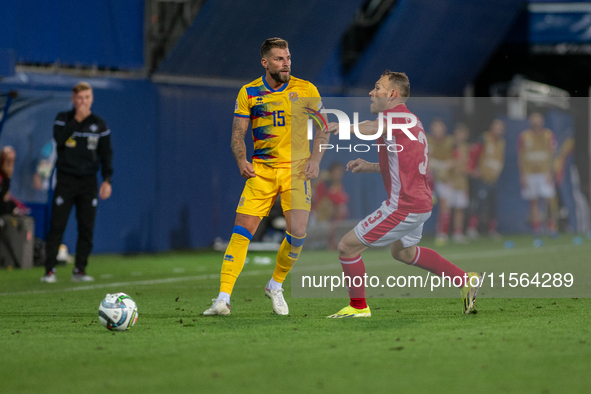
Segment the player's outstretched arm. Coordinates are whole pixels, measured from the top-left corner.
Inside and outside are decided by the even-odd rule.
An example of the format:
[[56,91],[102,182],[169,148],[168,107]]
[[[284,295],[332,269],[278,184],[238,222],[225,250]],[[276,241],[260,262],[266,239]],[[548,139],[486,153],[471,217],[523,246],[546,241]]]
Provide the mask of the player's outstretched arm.
[[369,173],[375,172],[376,173],[381,173],[379,163],[370,163],[362,159],[358,158],[358,159],[348,162],[346,166],[346,170],[354,173],[358,173],[362,172]]
[[[378,119],[373,121],[363,121],[358,124],[358,132],[363,135],[376,135],[379,129],[379,123]],[[384,121],[382,124],[382,135],[385,134],[387,129]],[[352,123],[351,127],[351,131],[353,134],[353,128],[355,127]]]
[[234,117],[232,129],[232,137],[231,148],[241,174],[244,178],[248,179],[256,176],[252,164],[246,160],[246,146],[244,141],[248,128],[250,120],[249,118]]
[[[357,127],[359,134],[366,135],[373,135],[375,136],[379,129],[379,123],[378,119],[373,121],[365,121],[358,123]],[[328,125],[328,132],[331,134],[339,134],[339,122],[329,122]],[[355,125],[351,124],[349,128],[349,133],[353,134]],[[382,125],[382,134],[386,133],[385,121]]]

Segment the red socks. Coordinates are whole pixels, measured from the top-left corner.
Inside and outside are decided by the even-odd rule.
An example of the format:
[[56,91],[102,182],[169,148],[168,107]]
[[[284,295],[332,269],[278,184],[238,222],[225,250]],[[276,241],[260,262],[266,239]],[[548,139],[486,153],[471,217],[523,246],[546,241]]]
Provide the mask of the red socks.
[[447,212],[449,213],[441,213],[438,215],[438,219],[436,227],[437,227],[436,232],[439,236],[439,234],[443,234],[447,235],[448,234],[451,220],[451,213]]
[[491,232],[495,232],[497,231],[497,227],[498,223],[497,220],[493,219],[492,218],[489,222],[489,226],[488,231]]
[[[465,283],[464,275],[468,275],[462,270],[452,263],[444,258],[438,253],[431,249],[417,246],[417,253],[411,265],[413,265],[424,269],[436,275],[440,276],[445,275],[445,278],[451,278],[452,284],[454,277],[462,277],[462,285],[457,287],[463,287]],[[457,285],[457,282],[453,284]]]
[[[417,253],[411,265],[419,267],[439,276],[444,276],[450,279],[454,285],[458,286],[458,281],[454,282],[454,277],[461,277],[462,281],[459,287],[463,287],[467,278],[466,272],[444,258],[438,253],[431,249],[417,246]],[[357,309],[363,309],[367,307],[364,283],[364,278],[366,271],[361,255],[353,258],[349,258],[339,257],[345,277],[350,278],[350,283],[347,282],[350,299],[350,305]]]
[[477,230],[479,223],[479,219],[477,215],[471,215],[468,222],[468,228],[470,229]]
[[362,309],[367,308],[367,305],[365,297],[364,276],[366,273],[364,264],[361,255],[353,258],[348,258],[340,257],[340,260],[345,277],[349,277],[351,281],[350,286],[348,286],[349,295],[351,299],[350,304],[353,307],[357,309]]

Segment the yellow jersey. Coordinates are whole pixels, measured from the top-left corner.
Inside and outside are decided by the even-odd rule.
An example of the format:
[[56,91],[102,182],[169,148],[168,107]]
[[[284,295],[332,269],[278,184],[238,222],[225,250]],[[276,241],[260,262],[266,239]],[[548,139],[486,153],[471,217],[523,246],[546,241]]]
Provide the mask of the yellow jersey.
[[468,191],[468,177],[469,147],[467,143],[463,142],[455,145],[453,151],[453,155],[454,159],[453,164],[450,170],[451,185],[454,190]]
[[505,152],[506,146],[505,139],[496,137],[489,131],[485,131],[482,136],[482,150],[478,160],[478,167],[480,171],[482,180],[489,184],[495,183],[498,179],[503,169],[505,160]]
[[308,81],[293,77],[279,89],[275,90],[270,87],[263,76],[242,87],[236,100],[234,117],[250,118],[252,125],[252,133],[254,144],[253,162],[258,162],[274,167],[289,167],[291,162],[309,158],[310,154],[309,142],[307,130],[309,117],[322,108],[321,98],[316,87]]
[[527,129],[520,134],[518,142],[518,156],[520,167],[522,174],[551,173],[552,169],[552,165],[556,148],[556,142],[554,134],[551,130],[547,129],[537,132]]
[[429,169],[434,175],[436,181],[441,182],[448,182],[450,178],[450,174],[453,157],[454,140],[452,136],[446,136],[438,141],[430,135],[427,136],[429,151]]

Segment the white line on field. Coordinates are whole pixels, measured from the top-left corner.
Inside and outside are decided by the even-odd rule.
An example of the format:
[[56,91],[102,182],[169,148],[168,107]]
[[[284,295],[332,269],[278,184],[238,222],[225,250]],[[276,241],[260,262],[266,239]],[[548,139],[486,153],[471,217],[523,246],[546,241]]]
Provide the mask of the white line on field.
[[65,292],[91,290],[112,287],[120,287],[134,285],[146,285],[170,283],[188,281],[210,279],[219,277],[219,274],[211,275],[204,275],[185,277],[180,277],[159,279],[138,281],[121,282],[100,284],[91,285],[50,290],[39,290],[15,292],[0,293],[0,296],[34,294],[40,294],[58,292]]
[[[219,278],[220,273],[213,274],[146,280],[98,284],[58,289],[38,290],[0,293],[0,296],[39,294],[62,292],[82,291],[113,287],[139,286],[202,280],[213,279]],[[571,250],[573,246],[567,245],[557,246],[537,248],[521,248],[476,252],[460,253],[443,256],[452,261],[488,258],[547,253]],[[337,264],[329,265],[323,265],[307,266],[301,267],[302,270],[311,271],[319,271],[333,268]],[[242,276],[246,276],[269,275],[270,271],[267,269],[263,270],[246,271],[241,273]],[[375,260],[371,262],[371,266],[379,266],[393,264],[393,260]]]
[[[41,294],[59,292],[66,292],[90,290],[112,287],[136,286],[160,284],[180,282],[190,281],[194,281],[219,278],[220,274],[201,275],[196,276],[178,277],[138,281],[121,282],[100,284],[49,290],[37,290],[17,292],[10,292],[0,293],[0,296],[36,294]],[[265,274],[269,274],[269,270],[259,270],[255,271],[247,271],[240,274],[243,276],[253,276]],[[311,269],[326,268],[326,266],[319,266],[317,267],[308,267]]]

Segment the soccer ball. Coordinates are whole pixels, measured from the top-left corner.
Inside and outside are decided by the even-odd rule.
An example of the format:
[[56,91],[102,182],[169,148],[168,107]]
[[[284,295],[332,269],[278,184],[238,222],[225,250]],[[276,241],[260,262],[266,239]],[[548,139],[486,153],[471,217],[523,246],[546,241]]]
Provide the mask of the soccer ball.
[[108,329],[122,331],[129,330],[136,323],[138,316],[138,310],[136,304],[129,295],[122,293],[116,293],[112,294],[107,294],[106,296],[99,306],[99,321]]

